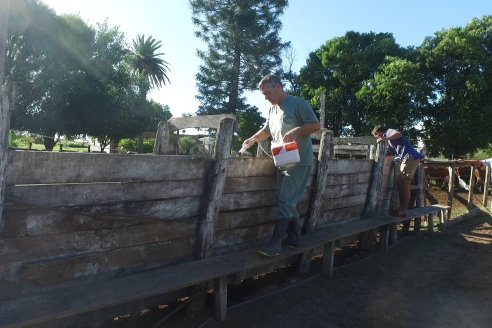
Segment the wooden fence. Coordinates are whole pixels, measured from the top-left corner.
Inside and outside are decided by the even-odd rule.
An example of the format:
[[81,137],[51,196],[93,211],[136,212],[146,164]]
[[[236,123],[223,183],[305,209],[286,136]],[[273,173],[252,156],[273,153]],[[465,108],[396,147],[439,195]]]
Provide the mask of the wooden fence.
[[[0,288],[21,282],[39,285],[54,285],[75,279],[102,274],[116,275],[137,270],[145,270],[217,254],[224,254],[264,243],[271,235],[274,223],[273,210],[275,203],[275,181],[276,169],[269,158],[250,158],[223,156],[222,167],[217,159],[186,156],[124,155],[114,154],[10,151],[6,174],[5,208],[3,218],[4,230],[0,240]],[[366,205],[374,160],[336,160],[326,159],[325,172],[318,172],[318,166],[313,167],[309,184],[299,205],[303,226],[313,225],[308,222],[316,194],[316,180],[320,174],[326,177],[313,230],[360,219]],[[221,172],[225,172],[223,184],[211,191]],[[217,213],[207,214],[211,206],[216,207]]]
[[[170,266],[253,248],[266,242],[271,236],[274,224],[276,170],[271,159],[266,157],[231,157],[231,144],[235,120],[229,117],[219,117],[219,121],[212,124],[218,130],[213,157],[143,154],[66,153],[8,150],[8,162],[6,166],[4,210],[1,220],[4,228],[0,237],[0,287],[3,293],[0,301],[10,303],[13,299],[59,288],[67,284],[73,285],[95,280],[99,281]],[[322,130],[316,137],[320,140],[317,160],[312,168],[309,181],[298,207],[304,233],[309,234],[374,217],[388,209],[392,197],[393,183],[392,162],[384,160],[383,147],[378,147],[376,159],[331,159],[333,145],[331,131]],[[172,126],[161,124],[159,128],[170,127],[166,132],[158,131],[156,139],[171,140]],[[309,250],[301,259],[301,267],[308,268],[314,250]],[[243,273],[242,279],[255,275],[257,271]]]

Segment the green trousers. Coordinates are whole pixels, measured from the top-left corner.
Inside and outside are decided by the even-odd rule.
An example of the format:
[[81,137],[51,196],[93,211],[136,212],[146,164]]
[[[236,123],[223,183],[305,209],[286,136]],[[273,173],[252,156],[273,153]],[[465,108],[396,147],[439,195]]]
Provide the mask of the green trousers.
[[294,219],[299,217],[299,214],[297,210],[297,204],[304,194],[309,175],[312,166],[296,166],[294,167],[277,171],[277,182],[276,197],[277,205],[275,215],[277,219]]

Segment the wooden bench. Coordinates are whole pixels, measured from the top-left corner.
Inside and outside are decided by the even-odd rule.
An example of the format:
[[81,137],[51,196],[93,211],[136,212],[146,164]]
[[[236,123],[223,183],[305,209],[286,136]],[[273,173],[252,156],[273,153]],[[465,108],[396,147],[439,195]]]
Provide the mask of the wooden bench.
[[[269,258],[258,256],[256,248],[189,262],[154,270],[103,280],[82,280],[71,286],[61,287],[33,295],[26,295],[22,297],[8,298],[0,296],[0,328],[29,327],[49,324],[49,327],[70,327],[70,321],[79,318],[96,318],[90,313],[98,313],[98,318],[114,315],[114,310],[130,303],[134,306],[141,300],[154,297],[203,283],[213,281],[216,317],[220,320],[226,320],[227,304],[227,288],[229,283],[236,281],[248,271],[272,265],[301,254],[305,254],[316,248],[324,247],[323,273],[333,275],[333,262],[336,241],[368,231],[381,228],[382,251],[387,254],[389,225],[400,223],[401,219],[386,215],[381,215],[344,224],[330,229],[320,230],[302,237],[302,246],[295,250],[283,249],[280,256]],[[432,219],[433,215],[441,213],[441,218],[445,218],[444,212],[448,210],[448,206],[432,205],[426,207],[411,209],[407,220],[429,215],[429,231],[433,230]]]

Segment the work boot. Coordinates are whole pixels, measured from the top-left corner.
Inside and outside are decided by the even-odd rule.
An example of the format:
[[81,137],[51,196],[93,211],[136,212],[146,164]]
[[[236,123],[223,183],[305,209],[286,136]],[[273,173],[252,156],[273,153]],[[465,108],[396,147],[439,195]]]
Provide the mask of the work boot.
[[290,220],[288,219],[276,219],[275,226],[272,237],[269,243],[259,249],[258,253],[264,256],[270,257],[279,256],[281,248],[281,243],[286,233]]
[[287,237],[283,240],[282,241],[281,245],[284,247],[288,247],[292,249],[296,249],[299,248],[300,244],[301,229],[300,228],[299,219],[297,218],[293,218],[289,223],[287,230]]

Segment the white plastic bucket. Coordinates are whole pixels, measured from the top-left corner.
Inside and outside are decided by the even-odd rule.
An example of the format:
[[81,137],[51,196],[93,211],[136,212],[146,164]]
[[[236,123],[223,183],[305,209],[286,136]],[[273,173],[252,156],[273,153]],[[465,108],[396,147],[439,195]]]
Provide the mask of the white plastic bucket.
[[280,144],[272,142],[271,149],[274,161],[275,166],[280,167],[298,163],[300,162],[300,158],[298,148],[296,142],[292,140],[292,142]]

